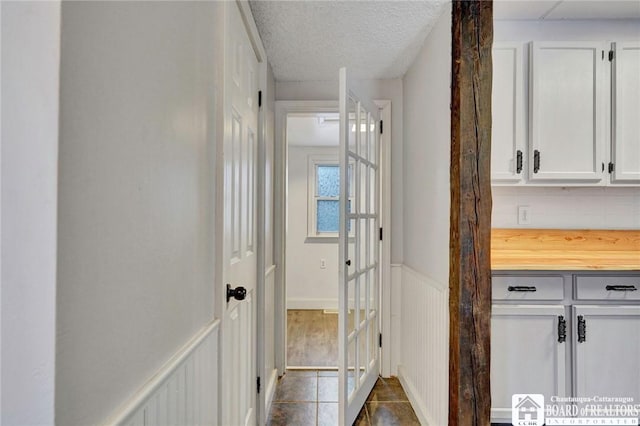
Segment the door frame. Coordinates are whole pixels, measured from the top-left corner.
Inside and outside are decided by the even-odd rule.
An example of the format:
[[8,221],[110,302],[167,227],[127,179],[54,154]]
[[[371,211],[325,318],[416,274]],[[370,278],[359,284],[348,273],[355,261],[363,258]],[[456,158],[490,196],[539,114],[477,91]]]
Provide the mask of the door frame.
[[[256,173],[256,245],[257,249],[256,300],[255,334],[256,338],[256,373],[258,377],[265,377],[264,358],[264,323],[262,319],[265,314],[264,297],[265,233],[265,154],[266,131],[268,127],[265,104],[268,76],[268,65],[266,52],[247,0],[235,0],[235,2],[222,2],[221,16],[225,16],[226,10],[223,8],[237,6],[258,62],[258,89],[262,94],[263,101],[258,110]],[[214,100],[216,110],[224,112],[217,115],[215,126],[216,130],[214,193],[215,204],[214,263],[214,318],[223,318],[226,307],[225,300],[223,265],[224,265],[224,239],[223,234],[224,222],[224,130],[226,118],[224,92]],[[267,416],[264,392],[258,393],[256,387],[256,422],[261,425],[266,423]],[[222,18],[217,23],[223,27],[221,42],[216,48],[223,53],[226,40],[227,23]],[[217,382],[218,407],[222,407],[223,381],[220,373]],[[222,66],[219,77],[220,87],[224,87],[226,75]],[[218,356],[218,371],[223,371],[223,356]],[[218,347],[222,347],[222,329],[225,325],[223,320],[219,337]],[[218,423],[222,422],[222,408],[217,413]]]
[[[286,320],[287,316],[286,297],[286,240],[287,218],[287,175],[288,147],[286,138],[287,116],[293,113],[339,113],[339,101],[313,101],[275,101],[274,179],[275,186],[274,197],[274,262],[277,266],[275,276],[275,364],[279,377],[284,374],[286,367]],[[385,124],[380,142],[381,168],[381,201],[380,205],[381,225],[384,230],[380,253],[381,277],[381,296],[380,328],[383,339],[381,354],[381,375],[388,378],[392,372],[391,359],[391,241],[390,235],[391,223],[390,213],[391,163],[391,100],[375,100],[374,102],[380,110],[380,116]]]

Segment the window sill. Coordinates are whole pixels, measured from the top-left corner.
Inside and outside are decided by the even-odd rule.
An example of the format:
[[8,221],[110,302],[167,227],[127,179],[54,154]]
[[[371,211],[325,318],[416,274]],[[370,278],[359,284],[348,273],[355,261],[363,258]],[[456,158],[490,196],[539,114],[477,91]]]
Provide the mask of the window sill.
[[[318,236],[320,235],[310,235],[305,238],[305,243],[314,244],[324,244],[322,243],[331,244],[337,244],[339,241],[339,237],[336,235]],[[353,243],[356,239],[352,236],[349,237],[349,242]]]

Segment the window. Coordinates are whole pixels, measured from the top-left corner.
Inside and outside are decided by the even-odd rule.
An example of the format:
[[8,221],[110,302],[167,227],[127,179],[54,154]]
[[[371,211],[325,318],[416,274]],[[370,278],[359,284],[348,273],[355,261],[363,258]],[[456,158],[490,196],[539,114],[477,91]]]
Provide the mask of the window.
[[[313,238],[336,238],[339,232],[340,204],[340,170],[338,162],[335,157],[320,156],[309,156],[308,191],[309,202],[308,229],[308,237]],[[350,182],[352,166],[349,168]],[[349,207],[351,204],[351,200],[349,200]]]

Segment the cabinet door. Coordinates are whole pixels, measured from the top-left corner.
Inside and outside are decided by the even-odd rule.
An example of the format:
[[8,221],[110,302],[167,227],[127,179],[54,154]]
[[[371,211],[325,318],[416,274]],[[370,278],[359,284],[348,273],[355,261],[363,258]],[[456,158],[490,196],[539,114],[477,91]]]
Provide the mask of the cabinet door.
[[491,175],[493,183],[518,183],[523,181],[526,131],[524,121],[524,105],[523,76],[522,65],[523,61],[522,44],[518,43],[495,43],[493,50],[493,79],[492,102],[492,136]]
[[631,42],[615,43],[613,49],[615,53],[612,63],[613,85],[613,114],[612,153],[613,169],[611,178],[613,183],[631,183],[640,184],[640,41]]
[[546,399],[553,395],[566,396],[566,342],[559,342],[558,324],[561,316],[566,320],[564,306],[558,305],[494,305],[492,309],[491,332],[491,364],[492,422],[511,423],[512,394],[543,394]]
[[[635,402],[640,401],[640,306],[573,306],[574,334],[574,372],[573,376],[575,396],[633,397]],[[584,332],[579,330],[583,326]]]
[[530,121],[529,176],[532,181],[548,181],[598,184],[603,181],[603,151],[605,144],[606,105],[603,75],[605,70],[604,43],[590,42],[557,43],[549,42],[533,42],[531,46],[530,71]]

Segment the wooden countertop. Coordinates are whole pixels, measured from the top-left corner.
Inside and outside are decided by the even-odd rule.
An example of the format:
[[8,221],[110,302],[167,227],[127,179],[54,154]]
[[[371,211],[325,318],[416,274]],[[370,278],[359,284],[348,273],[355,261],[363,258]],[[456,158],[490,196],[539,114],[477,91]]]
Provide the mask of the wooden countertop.
[[640,230],[569,230],[547,229],[492,229],[491,261],[493,270],[640,270]]

